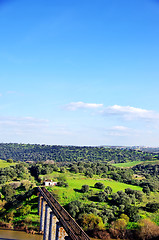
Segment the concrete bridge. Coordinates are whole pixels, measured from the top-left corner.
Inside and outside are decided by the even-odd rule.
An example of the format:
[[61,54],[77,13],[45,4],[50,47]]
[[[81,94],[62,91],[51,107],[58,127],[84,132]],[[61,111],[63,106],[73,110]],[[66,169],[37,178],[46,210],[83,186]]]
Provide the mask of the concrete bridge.
[[40,216],[40,231],[44,232],[43,239],[44,240],[91,240],[88,236],[82,229],[68,213],[58,202],[46,189],[45,187],[40,188],[39,186],[38,189],[39,197],[38,212]]

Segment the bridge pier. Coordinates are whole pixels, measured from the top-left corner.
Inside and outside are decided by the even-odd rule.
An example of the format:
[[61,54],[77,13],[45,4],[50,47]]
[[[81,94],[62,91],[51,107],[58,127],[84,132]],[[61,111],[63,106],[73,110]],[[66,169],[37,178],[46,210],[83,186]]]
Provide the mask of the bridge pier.
[[44,228],[44,233],[43,240],[48,240],[49,235],[49,231],[50,219],[50,215],[51,209],[46,203],[45,208],[45,213]]
[[42,231],[43,233],[44,229],[45,215],[45,207],[47,203],[46,202],[44,199],[45,198],[42,198],[41,207],[40,223],[40,231]]
[[38,204],[38,215],[41,216],[41,210],[42,198],[43,198],[39,193]]
[[56,236],[57,224],[58,220],[54,213],[52,212],[50,212],[50,219],[49,232],[49,236],[48,240],[55,240]]
[[68,237],[68,235],[65,230],[60,223],[61,222],[57,222],[56,238],[55,240],[65,240],[66,237]]

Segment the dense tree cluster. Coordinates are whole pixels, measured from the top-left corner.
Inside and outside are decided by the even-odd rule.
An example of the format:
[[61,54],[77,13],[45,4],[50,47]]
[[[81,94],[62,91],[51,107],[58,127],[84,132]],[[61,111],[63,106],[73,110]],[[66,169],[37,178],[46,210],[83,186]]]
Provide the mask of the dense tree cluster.
[[9,159],[13,159],[15,161],[40,161],[53,160],[57,162],[63,162],[70,161],[68,162],[79,161],[104,161],[109,162],[120,163],[130,161],[143,161],[148,158],[150,159],[154,156],[150,153],[144,153],[140,151],[132,149],[123,148],[123,149],[118,148],[98,147],[89,147],[83,146],[85,147],[69,146],[44,145],[34,144],[16,144],[8,143],[10,144],[2,143],[0,145],[0,158],[5,160]]
[[[138,206],[137,208],[136,204],[137,202],[141,202],[143,194],[139,191],[133,190],[129,188],[125,189],[125,192],[121,191],[119,191],[116,193],[112,193],[112,189],[108,185],[105,189],[96,193],[94,197],[92,197],[92,195],[87,192],[87,196],[89,200],[93,200],[95,201],[91,204],[83,203],[80,201],[74,201],[65,206],[68,212],[78,221],[83,224],[82,219],[81,221],[82,217],[86,218],[86,215],[91,214],[92,214],[101,218],[103,223],[105,224],[110,223],[117,220],[121,215],[121,214],[131,221],[137,221],[140,219]],[[102,206],[97,203],[100,202],[105,202],[106,204],[101,207]]]
[[27,166],[28,168],[27,164],[23,163],[20,163],[16,164],[16,165],[4,168],[0,168],[0,184],[3,184],[9,181],[14,181],[24,179],[32,180],[32,178],[29,172]]
[[154,176],[159,179],[159,164],[146,164],[142,163],[144,164],[139,164],[133,167],[132,170],[137,174],[142,174],[142,176],[151,176],[155,177]]

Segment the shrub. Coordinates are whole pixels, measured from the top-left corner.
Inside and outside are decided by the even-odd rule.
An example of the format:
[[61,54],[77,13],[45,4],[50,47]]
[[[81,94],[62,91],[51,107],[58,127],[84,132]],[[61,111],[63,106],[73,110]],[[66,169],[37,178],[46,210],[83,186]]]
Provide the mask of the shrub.
[[159,236],[159,227],[149,219],[143,219],[138,222],[139,228],[139,236],[140,238],[145,240],[152,239]]
[[149,202],[148,204],[147,202],[145,209],[146,207],[146,211],[152,212],[156,212],[159,208],[159,203],[153,202]]
[[83,227],[84,231],[92,230],[96,229],[100,230],[104,230],[105,228],[101,217],[95,215],[91,213],[92,214],[83,214],[79,216],[79,221],[81,226]]
[[88,192],[89,190],[89,185],[82,185],[81,190],[82,193]]
[[112,223],[112,228],[115,229],[121,230],[126,229],[126,227],[127,223],[125,219],[118,219]]
[[19,211],[19,212],[22,216],[25,215],[29,214],[31,211],[31,206],[29,205],[25,205],[27,206],[23,206]]
[[5,199],[7,202],[12,200],[13,196],[15,195],[15,191],[11,185],[4,185],[2,188],[2,194],[3,194]]
[[94,187],[100,189],[104,189],[105,187],[106,186],[102,183],[100,182],[96,182],[98,183],[95,183]]

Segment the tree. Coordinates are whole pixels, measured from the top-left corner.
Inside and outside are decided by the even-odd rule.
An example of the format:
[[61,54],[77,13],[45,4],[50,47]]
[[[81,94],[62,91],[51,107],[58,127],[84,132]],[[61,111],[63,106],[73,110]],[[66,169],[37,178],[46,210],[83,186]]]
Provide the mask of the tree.
[[137,207],[136,206],[128,205],[127,207],[126,205],[125,211],[124,211],[126,215],[130,218],[130,221],[134,221],[134,222],[139,220],[140,218],[140,217],[138,213],[139,211]]
[[8,184],[2,187],[2,194],[3,194],[5,199],[7,202],[12,200],[12,199],[16,192],[11,185]]
[[146,211],[151,212],[156,212],[159,208],[159,203],[153,202],[149,202],[148,204],[147,202],[145,209],[146,207]]
[[31,211],[31,206],[29,205],[25,205],[27,206],[23,206],[19,211],[22,216],[25,215],[29,214]]
[[150,188],[146,185],[144,186],[142,191],[145,193],[147,194],[145,195],[150,195]]
[[13,163],[13,159],[7,159],[8,164],[9,163]]
[[82,193],[88,192],[89,190],[89,185],[82,185],[81,190]]
[[152,223],[150,219],[143,219],[138,222],[139,228],[138,234],[140,238],[145,240],[152,239],[157,239],[155,240],[159,239],[157,238],[159,235],[159,228],[153,221]]
[[100,189],[104,189],[105,187],[106,186],[102,183],[100,182],[96,182],[98,183],[95,183],[94,187]]
[[65,173],[66,171],[65,167],[61,167],[60,170],[61,173]]
[[105,202],[107,199],[107,194],[106,193],[101,191],[101,192],[98,193],[97,196],[99,202]]
[[120,219],[124,219],[126,222],[127,225],[129,221],[129,217],[125,214],[121,214],[120,217]]
[[112,223],[112,227],[115,229],[122,230],[126,228],[127,223],[125,219],[118,219]]
[[89,170],[88,169],[85,173],[85,177],[86,176],[90,178],[94,177],[93,176],[93,172]]
[[109,196],[112,192],[112,188],[109,186],[107,186],[104,190]]
[[101,217],[95,215],[91,213],[92,214],[83,214],[79,216],[79,220],[80,224],[84,230],[85,231],[97,229],[100,230],[104,230],[105,228]]
[[74,219],[81,211],[83,207],[83,203],[82,205],[81,201],[76,201],[78,200],[74,201],[73,201],[69,203],[66,207],[67,210]]

